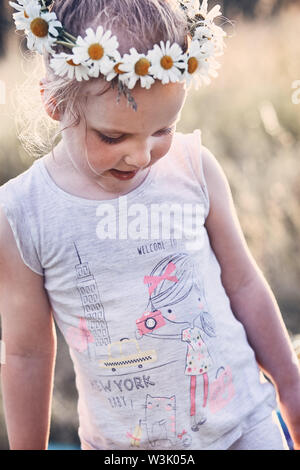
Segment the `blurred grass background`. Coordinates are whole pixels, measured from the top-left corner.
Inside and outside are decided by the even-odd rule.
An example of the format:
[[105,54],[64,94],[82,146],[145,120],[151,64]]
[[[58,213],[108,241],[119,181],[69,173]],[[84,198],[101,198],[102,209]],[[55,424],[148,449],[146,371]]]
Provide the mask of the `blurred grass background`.
[[[234,20],[234,26],[229,26],[226,53],[221,59],[222,65],[219,78],[213,81],[209,87],[190,92],[177,130],[191,133],[196,127],[202,129],[203,143],[217,156],[229,180],[240,221],[250,249],[267,279],[278,301],[293,344],[299,344],[300,330],[300,104],[293,104],[293,83],[300,78],[300,43],[299,39],[300,7],[298,0],[269,0],[237,1],[223,1],[224,12],[227,17]],[[21,58],[20,50],[27,49],[5,19],[0,19],[0,54],[6,52],[0,61],[0,185],[32,165],[33,157],[27,154],[18,139],[14,103],[16,87],[28,76],[30,64]],[[50,440],[78,445],[77,429],[78,425],[76,395],[73,369],[67,349],[58,331],[58,347]],[[7,449],[8,445],[0,390],[0,449]],[[34,82],[35,91],[38,96],[38,83]],[[0,7],[5,4],[0,0]]]

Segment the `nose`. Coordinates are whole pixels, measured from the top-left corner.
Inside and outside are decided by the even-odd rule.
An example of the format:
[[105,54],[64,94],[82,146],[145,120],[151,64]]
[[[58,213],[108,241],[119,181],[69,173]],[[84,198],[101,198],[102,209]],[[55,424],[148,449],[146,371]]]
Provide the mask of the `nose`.
[[131,150],[130,155],[124,156],[124,160],[128,166],[132,166],[138,169],[146,167],[149,164],[151,160],[151,151],[149,147],[145,145],[144,145]]

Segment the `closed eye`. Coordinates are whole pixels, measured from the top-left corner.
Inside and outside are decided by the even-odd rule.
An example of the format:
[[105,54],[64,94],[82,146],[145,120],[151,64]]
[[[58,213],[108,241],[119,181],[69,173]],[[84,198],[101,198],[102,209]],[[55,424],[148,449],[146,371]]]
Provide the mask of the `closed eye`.
[[[121,142],[124,138],[124,136],[121,136],[117,138],[112,138],[105,135],[97,131],[98,134],[101,140],[106,143],[111,144],[117,144]],[[168,128],[160,130],[161,131],[156,132],[154,136],[168,135],[172,134],[173,130],[174,130],[175,126],[173,126]]]

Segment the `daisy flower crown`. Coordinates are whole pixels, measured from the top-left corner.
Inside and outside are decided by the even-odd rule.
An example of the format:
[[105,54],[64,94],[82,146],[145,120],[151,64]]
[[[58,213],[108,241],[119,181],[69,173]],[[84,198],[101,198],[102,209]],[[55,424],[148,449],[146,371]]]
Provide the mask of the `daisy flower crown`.
[[[66,31],[54,12],[51,12],[53,0],[19,0],[8,3],[17,11],[13,16],[17,30],[24,30],[27,37],[27,48],[42,54],[47,50],[51,55],[50,66],[56,75],[71,80],[75,79],[79,81],[97,78],[101,74],[105,80],[110,81],[117,79],[119,91],[123,88],[132,89],[138,81],[143,88],[149,89],[156,80],[160,80],[163,84],[186,80],[188,85],[193,84],[197,90],[202,84],[208,85],[211,81],[211,77],[217,77],[220,66],[215,57],[223,55],[225,31],[214,23],[215,18],[221,15],[220,4],[208,11],[208,0],[178,0],[180,6],[186,14],[187,20],[187,33],[188,49],[185,53],[177,43],[172,43],[168,40],[155,45],[147,54],[141,54],[133,46],[128,54],[120,55],[118,48],[119,44],[116,36],[112,36],[111,30],[104,31],[103,26],[98,26],[96,32],[91,28],[86,29],[86,35],[83,39],[81,36],[76,37]],[[57,54],[54,49],[57,44],[70,49],[70,53],[61,52]]]

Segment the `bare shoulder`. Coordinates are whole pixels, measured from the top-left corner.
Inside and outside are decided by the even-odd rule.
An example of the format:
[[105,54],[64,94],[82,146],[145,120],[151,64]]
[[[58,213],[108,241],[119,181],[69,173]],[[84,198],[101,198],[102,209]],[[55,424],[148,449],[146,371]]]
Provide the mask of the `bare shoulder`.
[[205,224],[209,237],[211,245],[220,264],[222,273],[222,281],[227,293],[234,293],[241,286],[257,276],[258,268],[256,263],[247,245],[237,214],[234,204],[228,180],[225,173],[217,159],[210,150],[203,146],[202,149],[202,155],[203,169],[210,201],[210,210],[207,218]]
[[25,265],[18,250],[12,230],[2,207],[0,205],[0,307],[1,321],[5,337],[5,342],[12,346],[14,353],[37,349],[39,345],[43,348],[47,348],[48,342],[53,337],[51,308],[47,293],[44,287],[44,278]]
[[[206,147],[202,145],[202,156],[203,170],[208,192],[210,204],[210,210],[206,222],[206,228],[209,230],[211,238],[215,238],[215,233],[218,226],[218,222],[221,223],[231,219],[236,219],[236,211],[234,205],[228,180],[224,171],[214,154]],[[221,216],[223,220],[219,220]]]
[[[8,282],[22,280],[23,282],[35,280],[37,284],[42,285],[43,283],[43,276],[39,275],[31,270],[30,268],[25,265],[20,255],[12,230],[4,211],[0,204],[0,274],[1,282]],[[5,273],[3,269],[5,266]]]
[[[202,155],[203,169],[208,189],[210,194],[208,195],[214,199],[220,196],[220,192],[226,191],[230,191],[229,185],[224,171],[217,159],[211,151],[206,147],[202,145]],[[213,183],[217,183],[221,184],[220,191],[212,191]]]

